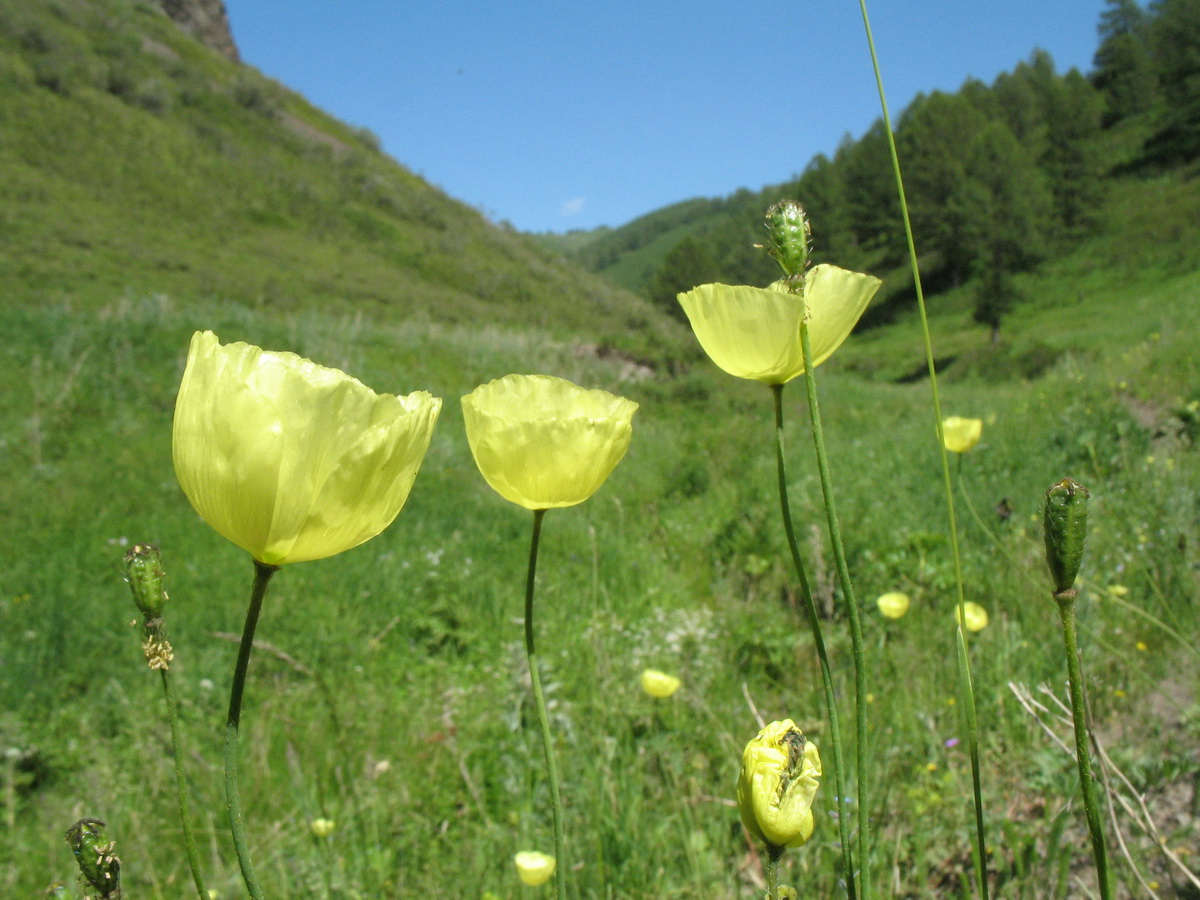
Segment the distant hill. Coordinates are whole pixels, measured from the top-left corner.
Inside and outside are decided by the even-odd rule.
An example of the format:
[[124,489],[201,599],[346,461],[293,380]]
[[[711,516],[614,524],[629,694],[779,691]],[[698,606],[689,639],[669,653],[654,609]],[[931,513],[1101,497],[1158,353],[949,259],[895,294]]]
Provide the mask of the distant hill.
[[[927,294],[968,287],[973,318],[998,332],[1001,321],[1022,298],[1017,279],[1097,239],[1119,242],[1133,255],[1181,257],[1198,262],[1200,188],[1194,181],[1200,158],[1200,0],[1161,0],[1144,10],[1131,0],[1110,0],[1099,20],[1101,43],[1092,72],[1057,72],[1049,54],[1039,50],[988,85],[969,78],[956,93],[918,94],[893,122]],[[799,200],[808,209],[813,225],[814,258],[890,277],[862,323],[868,327],[889,322],[915,305],[885,131],[878,120],[862,137],[846,138],[833,156],[818,155],[785,181],[755,190],[743,188],[722,198],[693,198],[650,212],[622,226],[590,233],[558,248],[623,288],[640,293],[668,314],[680,315],[675,294],[705,281],[763,284],[779,276],[776,266],[754,245],[762,241],[762,216],[769,205],[783,198]],[[1128,233],[1128,197],[1157,195],[1164,178],[1176,185],[1171,206],[1150,231]],[[1156,236],[1166,230],[1176,236],[1166,245]]]
[[124,294],[225,298],[269,307],[361,310],[396,319],[415,317],[448,322],[485,322],[575,337],[650,362],[669,360],[686,346],[684,330],[645,301],[442,193],[380,151],[376,136],[335,120],[290,90],[230,58],[237,49],[213,50],[177,26],[159,4],[137,0],[0,0],[0,222],[0,288],[9,303],[65,302],[94,309]]

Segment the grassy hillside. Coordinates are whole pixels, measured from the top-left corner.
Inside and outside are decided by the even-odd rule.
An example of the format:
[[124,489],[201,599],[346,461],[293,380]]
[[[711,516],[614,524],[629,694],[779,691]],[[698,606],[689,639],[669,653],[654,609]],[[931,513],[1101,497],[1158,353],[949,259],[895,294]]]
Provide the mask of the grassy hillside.
[[181,299],[227,298],[272,309],[317,308],[450,323],[485,320],[501,326],[535,327],[558,335],[586,331],[626,353],[658,360],[677,351],[681,334],[639,299],[587,274],[525,237],[488,222],[475,211],[449,198],[379,151],[373,135],[338,123],[292,92],[246,67],[234,65],[185,36],[153,5],[132,0],[1,1],[0,13],[0,211],[6,236],[0,251],[0,289],[10,301],[25,304],[67,299],[93,309],[116,295],[158,293]]

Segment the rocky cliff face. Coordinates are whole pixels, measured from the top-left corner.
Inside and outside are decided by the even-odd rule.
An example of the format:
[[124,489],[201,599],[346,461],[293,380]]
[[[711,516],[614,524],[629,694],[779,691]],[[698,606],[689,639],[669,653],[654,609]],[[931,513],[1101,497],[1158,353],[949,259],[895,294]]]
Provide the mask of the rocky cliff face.
[[169,17],[178,24],[181,29],[234,62],[240,62],[240,57],[232,36],[225,6],[223,0],[159,0],[159,4]]

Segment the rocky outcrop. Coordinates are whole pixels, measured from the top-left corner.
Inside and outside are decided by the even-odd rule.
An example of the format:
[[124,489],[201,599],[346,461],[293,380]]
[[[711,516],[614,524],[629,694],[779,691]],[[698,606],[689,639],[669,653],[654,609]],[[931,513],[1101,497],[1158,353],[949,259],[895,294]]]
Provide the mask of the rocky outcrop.
[[159,0],[159,4],[169,17],[183,30],[207,46],[235,62],[240,62],[239,54],[231,33],[227,12],[223,0]]

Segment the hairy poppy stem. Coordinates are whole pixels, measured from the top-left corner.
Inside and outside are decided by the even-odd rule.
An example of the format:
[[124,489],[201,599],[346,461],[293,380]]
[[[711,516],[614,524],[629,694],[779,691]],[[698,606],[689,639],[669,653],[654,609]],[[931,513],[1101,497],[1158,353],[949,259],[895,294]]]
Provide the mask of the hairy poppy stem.
[[562,820],[562,807],[558,775],[553,749],[553,742],[548,714],[539,672],[535,647],[533,611],[536,568],[542,521],[546,510],[533,510],[533,525],[528,565],[525,598],[524,631],[527,657],[538,715],[551,794],[557,877],[555,883],[557,900],[565,900],[566,894],[565,878],[567,869],[564,848],[564,834]]
[[781,510],[786,536],[799,583],[820,665],[833,754],[837,817],[848,896],[849,900],[856,899],[856,882],[849,828],[844,760],[840,728],[830,665],[815,603],[796,540],[788,496],[784,448],[782,393],[783,384],[771,385],[774,401],[776,463]]
[[244,881],[252,900],[263,900],[263,894],[255,876],[245,836],[238,780],[238,749],[241,708],[245,681],[257,623],[270,578],[280,567],[261,563],[256,560],[254,581],[234,674],[227,720],[224,751],[225,791],[230,828]]

